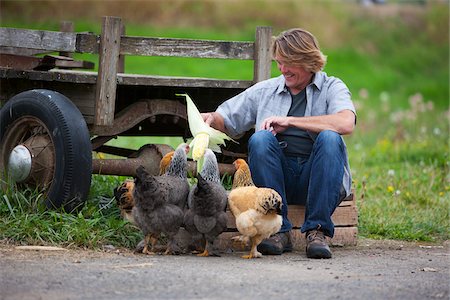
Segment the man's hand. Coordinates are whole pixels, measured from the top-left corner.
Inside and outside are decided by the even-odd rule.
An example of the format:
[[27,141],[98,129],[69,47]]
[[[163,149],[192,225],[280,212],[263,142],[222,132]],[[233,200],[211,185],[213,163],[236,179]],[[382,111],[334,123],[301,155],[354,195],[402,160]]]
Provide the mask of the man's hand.
[[285,117],[274,116],[267,118],[262,122],[261,129],[268,130],[272,132],[272,134],[276,135],[277,133],[285,131],[290,125],[289,122],[289,117]]
[[214,123],[214,114],[211,112],[207,112],[209,113],[201,113],[201,115],[204,121],[207,125],[211,126],[212,123]]
[[223,118],[219,113],[215,112],[209,112],[205,113],[201,113],[203,120],[206,124],[213,128],[223,132],[226,133],[228,133],[227,132],[224,126],[224,120]]

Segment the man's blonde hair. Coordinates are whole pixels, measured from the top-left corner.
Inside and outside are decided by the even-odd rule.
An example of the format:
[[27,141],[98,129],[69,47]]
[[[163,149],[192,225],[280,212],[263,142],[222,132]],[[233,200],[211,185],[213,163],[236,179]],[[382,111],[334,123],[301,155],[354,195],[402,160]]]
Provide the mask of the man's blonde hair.
[[301,67],[308,71],[315,73],[323,69],[326,62],[326,56],[321,51],[317,39],[309,32],[300,28],[294,28],[281,33],[273,40],[272,52],[273,58],[277,57],[282,60],[286,64]]

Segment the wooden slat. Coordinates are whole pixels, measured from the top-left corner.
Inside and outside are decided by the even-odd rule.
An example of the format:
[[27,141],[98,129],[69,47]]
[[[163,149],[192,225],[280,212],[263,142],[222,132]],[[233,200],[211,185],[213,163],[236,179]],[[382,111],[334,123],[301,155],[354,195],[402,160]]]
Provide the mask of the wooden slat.
[[116,17],[105,17],[103,20],[101,42],[100,42],[99,65],[99,69],[97,83],[95,125],[104,126],[112,125],[114,120],[115,105],[117,81],[116,79],[118,63],[121,34],[121,19]]
[[199,58],[243,59],[253,59],[253,43],[249,42],[227,41],[197,40],[186,39],[166,38],[136,37],[127,36],[123,36],[121,42],[120,54],[148,56],[192,57]]
[[[60,31],[63,32],[74,32],[74,26],[73,22],[69,21],[62,21],[60,24]],[[62,51],[58,54],[61,56],[69,57],[73,57],[73,53],[72,52],[68,52]]]
[[[117,74],[117,82],[119,85],[142,86],[192,87],[201,88],[221,88],[244,89],[251,86],[254,82],[247,80],[228,80],[208,78],[186,77],[175,77],[148,75],[120,74]],[[35,71],[22,71],[6,68],[0,68],[0,78],[26,78],[35,80],[52,81],[58,81],[78,83],[91,83],[95,84],[97,80],[97,73],[88,71],[60,70],[51,70],[47,72]]]
[[244,89],[250,87],[253,83],[252,81],[244,80],[229,80],[209,78],[183,77],[164,76],[148,75],[122,74],[118,74],[117,80],[120,85],[143,86],[162,86],[185,87],[201,87],[224,88],[240,88]]
[[0,47],[13,47],[35,49],[47,51],[57,51],[74,52],[76,49],[76,34],[74,33],[61,32],[37,30],[10,28],[1,27],[0,30]]
[[64,70],[37,71],[24,71],[6,68],[0,68],[0,78],[8,78],[12,79],[15,78],[32,80],[37,81],[53,81],[62,82],[77,83],[96,84],[97,74],[96,72],[75,71],[71,70],[70,71]]
[[[335,211],[332,216],[332,220],[335,226],[354,226],[358,224],[358,212],[356,206],[339,206]],[[288,217],[294,228],[300,228],[304,222],[305,211],[305,207],[300,205],[289,205],[288,212]],[[230,229],[236,229],[235,219],[231,212],[228,209],[227,213],[228,217],[228,222],[227,227]]]
[[77,33],[76,40],[76,51],[81,53],[85,53],[98,54],[99,52],[100,39],[100,35],[96,35],[91,33]]
[[[358,224],[358,214],[356,206],[346,206],[342,207],[337,207],[331,218],[335,226],[354,226]],[[304,222],[305,210],[305,206],[295,205],[289,205],[288,213],[288,217],[294,228],[300,228]]]
[[[357,243],[358,227],[335,227],[335,234],[333,238],[328,240],[330,245],[343,246],[355,246]],[[239,232],[225,232],[220,235],[215,244],[220,250],[225,251],[229,249],[236,251],[249,251],[250,248],[249,245],[243,245],[240,243],[233,242],[232,237],[240,235]],[[306,246],[305,235],[297,229],[291,231],[291,234],[294,250],[299,251],[304,251]]]
[[271,62],[272,60],[271,49],[272,27],[257,27],[255,39],[254,67],[254,82],[257,82],[271,78]]

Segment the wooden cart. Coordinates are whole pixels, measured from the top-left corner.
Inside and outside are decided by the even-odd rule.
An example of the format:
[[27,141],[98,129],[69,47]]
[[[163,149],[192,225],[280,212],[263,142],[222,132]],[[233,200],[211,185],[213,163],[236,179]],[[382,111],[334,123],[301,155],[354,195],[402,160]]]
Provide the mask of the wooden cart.
[[[190,136],[186,118],[186,107],[183,97],[177,97],[176,93],[188,93],[195,101],[201,111],[213,111],[221,103],[261,80],[270,79],[271,63],[270,47],[273,30],[269,27],[257,27],[254,42],[198,40],[126,36],[120,17],[104,17],[101,34],[71,32],[71,24],[66,22],[60,32],[9,28],[0,28],[0,102],[1,106],[0,125],[0,174],[3,179],[8,175],[21,185],[41,186],[45,192],[48,207],[62,207],[70,212],[84,203],[89,191],[92,173],[99,174],[133,176],[137,166],[141,164],[157,174],[160,158],[172,148],[166,145],[144,145],[138,150],[123,149],[104,145],[116,136],[180,136],[186,138]],[[231,59],[252,60],[254,68],[254,80],[226,80],[207,78],[193,78],[127,74],[123,72],[123,61],[126,55]],[[242,138],[239,145],[233,144],[223,150],[228,154],[220,159],[221,173],[233,173],[234,169],[230,162],[237,157],[245,155],[248,135]],[[76,71],[75,68],[91,68],[93,63],[73,60],[70,53],[84,53],[99,54],[98,72]],[[92,159],[92,151],[116,154],[125,159]],[[50,55],[37,57],[33,54],[59,52],[60,56]]]

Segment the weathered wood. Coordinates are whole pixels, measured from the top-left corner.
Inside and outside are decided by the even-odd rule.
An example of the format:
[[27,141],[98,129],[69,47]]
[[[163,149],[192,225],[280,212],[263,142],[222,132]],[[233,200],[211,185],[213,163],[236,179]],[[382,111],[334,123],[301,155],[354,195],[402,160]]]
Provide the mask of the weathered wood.
[[0,53],[9,54],[21,55],[26,56],[31,56],[44,53],[48,53],[51,51],[49,51],[34,49],[23,48],[13,47],[0,46]]
[[[227,80],[207,78],[185,77],[176,77],[149,75],[120,74],[120,72],[117,76],[117,82],[119,85],[138,86],[153,86],[198,88],[221,88],[244,89],[250,87],[253,83],[252,81],[244,80]],[[26,78],[35,80],[54,81],[60,81],[78,83],[96,83],[97,79],[97,72],[66,70],[50,70],[49,72],[33,71],[23,71],[0,67],[0,78]]]
[[160,115],[162,114],[176,116],[182,119],[187,120],[186,106],[177,101],[160,99],[154,99],[150,100],[143,100],[131,104],[121,111],[117,113],[112,125],[107,127],[101,126],[99,128],[93,127],[90,129],[98,135],[105,136],[112,136],[117,135],[129,129],[138,124],[142,121],[153,116]]
[[[341,246],[353,246],[357,245],[358,227],[335,227],[335,234],[333,238],[328,240],[330,245]],[[244,245],[240,243],[232,241],[232,237],[240,235],[239,232],[225,232],[220,235],[215,244],[221,251],[226,251],[229,249],[236,251],[249,251],[250,248],[249,245]],[[306,245],[305,234],[301,233],[300,230],[296,229],[291,231],[291,236],[294,250],[299,251],[304,251]]]
[[99,52],[100,39],[100,35],[96,35],[91,33],[77,33],[76,38],[76,52],[85,53],[98,54]]
[[[118,73],[125,73],[125,55],[120,54],[119,56],[117,70]],[[121,24],[121,36],[125,36],[126,32],[125,25],[123,24]],[[122,38],[121,39],[122,41]]]
[[[74,23],[70,21],[62,21],[60,24],[60,31],[63,32],[74,32]],[[73,54],[70,52],[64,51],[60,51],[59,54],[61,56],[69,57],[73,57]]]
[[[336,209],[331,218],[335,226],[354,226],[358,224],[358,212],[356,206],[346,206],[340,207],[339,205]],[[300,228],[304,222],[305,211],[305,207],[300,205],[289,205],[288,213],[288,217],[292,224],[294,228]]]
[[[354,226],[358,224],[358,212],[356,206],[339,206],[335,211],[331,217],[333,222],[335,226]],[[288,217],[290,221],[294,228],[300,228],[304,222],[305,211],[305,207],[300,205],[289,205],[288,212]],[[227,209],[228,220],[227,227],[230,229],[236,229],[235,219],[231,212]]]
[[255,46],[254,61],[254,82],[257,82],[271,78],[271,63],[272,59],[271,52],[272,27],[257,27],[254,48]]
[[244,89],[250,87],[253,83],[252,81],[244,80],[229,80],[208,78],[164,76],[150,75],[122,74],[118,74],[117,80],[119,85],[142,86],[160,86],[183,87],[200,87],[223,88],[235,88]]
[[9,28],[4,28],[0,28],[0,47],[13,47],[35,49],[47,51],[59,51],[74,52],[76,49],[76,33],[71,33],[50,31]]
[[237,59],[253,59],[253,42],[225,41],[199,40],[168,38],[158,38],[140,37],[124,36],[122,39],[120,53],[130,55],[155,56],[185,57],[206,58]]
[[121,36],[121,19],[116,17],[105,17],[103,20],[99,57],[99,67],[97,83],[97,89],[95,107],[96,107],[95,118],[95,125],[104,126],[112,125],[114,120],[115,103],[117,80],[116,80]]

